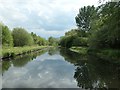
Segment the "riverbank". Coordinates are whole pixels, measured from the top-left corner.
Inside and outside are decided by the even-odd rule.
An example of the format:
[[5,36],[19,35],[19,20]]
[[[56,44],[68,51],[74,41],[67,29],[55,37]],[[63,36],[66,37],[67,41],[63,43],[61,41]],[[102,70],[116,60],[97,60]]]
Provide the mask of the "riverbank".
[[102,59],[103,59],[110,62],[115,63],[120,63],[120,50],[116,49],[105,49],[91,50],[93,51],[87,49],[89,48],[86,47],[71,47],[70,50],[74,52],[78,53],[82,55],[90,54],[91,56],[91,54],[101,58]]
[[18,47],[4,48],[2,49],[2,53],[1,58],[3,59],[11,57],[15,57],[15,56],[24,54],[33,52],[44,49],[50,47],[48,46],[25,46],[23,47]]

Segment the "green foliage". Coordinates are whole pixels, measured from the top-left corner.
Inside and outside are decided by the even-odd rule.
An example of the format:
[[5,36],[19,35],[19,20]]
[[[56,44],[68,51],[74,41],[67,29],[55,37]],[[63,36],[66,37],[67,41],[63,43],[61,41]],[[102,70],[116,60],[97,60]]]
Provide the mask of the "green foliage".
[[1,23],[0,24],[0,45],[2,42],[2,46],[5,48],[11,46],[16,46],[14,47],[21,46],[26,46],[37,45],[41,46],[44,45],[48,45],[48,41],[43,38],[39,36],[38,36],[32,32],[31,33],[30,35],[24,28],[14,28],[12,32],[12,34],[8,27]]
[[28,53],[39,50],[46,48],[48,47],[45,46],[26,46],[22,47],[13,47],[7,48],[3,48],[2,53],[2,58],[10,57],[14,57],[14,56]]
[[78,14],[75,18],[78,29],[72,29],[72,30],[65,33],[65,36],[62,37],[60,41],[60,45],[64,47],[70,48],[72,46],[89,46],[90,49],[94,49],[105,48],[109,48],[120,49],[120,15],[120,2],[109,2],[107,3],[97,7],[91,6],[84,6],[84,7],[79,9],[79,13]]
[[49,36],[48,41],[50,46],[57,46],[59,41],[59,39],[58,38],[50,37]]
[[81,32],[77,29],[72,29],[64,34],[66,35],[64,36],[68,36],[79,35],[77,34]]
[[37,44],[39,40],[38,41],[38,37],[35,33],[31,32],[31,35],[33,39],[35,45],[36,44]]
[[73,38],[75,37],[71,36],[65,36],[67,37],[62,37],[62,39],[60,41],[60,45],[63,47],[70,48],[72,46]]
[[104,5],[99,6],[98,10],[98,14],[99,18],[93,21],[94,25],[92,23],[92,35],[90,37],[90,47],[99,48],[120,48],[120,16],[119,18],[120,12],[120,2],[110,2],[108,3],[107,3]]
[[0,31],[2,34],[2,43],[3,47],[8,47],[13,46],[13,38],[11,32],[8,27],[2,24],[0,24]]
[[79,9],[79,14],[75,17],[76,23],[80,30],[89,31],[91,27],[90,28],[91,18],[95,18],[93,17],[96,13],[96,11],[94,6],[88,6],[86,7],[85,5],[84,7]]
[[73,46],[89,46],[87,45],[88,43],[88,39],[84,37],[78,37],[76,36],[73,41],[72,47]]
[[19,46],[32,45],[33,43],[33,38],[31,36],[25,29],[21,28],[14,28],[12,34],[13,36],[14,46]]
[[49,44],[47,42],[47,40],[45,40],[45,39],[41,37],[36,35],[35,33],[31,32],[31,35],[33,39],[34,43],[34,44],[38,44],[40,46]]
[[83,30],[76,29],[72,29],[64,34],[66,35],[64,36],[75,36],[75,35],[79,37],[87,37],[88,35],[86,34],[88,33]]
[[72,29],[72,30],[65,33],[65,36],[62,37],[60,41],[60,45],[64,47],[69,48],[73,46],[87,46],[87,38],[85,36],[87,35],[83,32],[85,31],[81,31],[77,29]]

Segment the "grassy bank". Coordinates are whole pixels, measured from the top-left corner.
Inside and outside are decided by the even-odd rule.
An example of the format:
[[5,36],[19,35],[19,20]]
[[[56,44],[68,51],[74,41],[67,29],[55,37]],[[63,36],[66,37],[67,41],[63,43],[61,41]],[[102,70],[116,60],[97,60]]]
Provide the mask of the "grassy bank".
[[71,47],[70,49],[71,51],[76,52],[80,54],[85,55],[87,54],[87,47]]
[[49,47],[47,46],[25,46],[23,47],[18,47],[4,48],[2,50],[2,56],[1,54],[2,58],[14,57],[15,56],[24,54],[32,52],[43,49]]

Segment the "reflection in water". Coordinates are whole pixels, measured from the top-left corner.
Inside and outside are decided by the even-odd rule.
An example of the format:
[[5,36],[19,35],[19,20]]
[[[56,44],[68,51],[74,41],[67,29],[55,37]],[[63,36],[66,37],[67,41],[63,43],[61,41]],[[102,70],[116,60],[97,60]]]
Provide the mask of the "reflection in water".
[[[75,67],[69,63],[65,62],[63,57],[60,55],[58,50],[50,50],[55,51],[57,52],[51,55],[47,54],[50,52],[47,52],[41,55],[39,55],[34,59],[30,61],[30,59],[25,65],[23,62],[23,66],[19,65],[19,66],[17,66],[13,65],[17,63],[17,59],[16,58],[16,63],[13,64],[13,62],[14,60],[9,61],[5,61],[10,63],[9,69],[4,72],[3,73],[3,87],[10,88],[43,88],[62,88],[60,87],[67,88],[77,88],[77,83],[75,79],[73,78],[74,74]],[[23,60],[25,59],[20,59]],[[18,67],[20,66],[22,67]],[[12,80],[12,84],[11,82]]]
[[59,48],[55,47],[51,47],[50,49],[49,47],[48,54],[52,56],[53,55],[59,53]]
[[34,59],[38,56],[45,53],[46,51],[45,50],[43,51],[38,52],[27,54],[28,55],[18,56],[13,59],[8,60],[10,61],[7,60],[3,61],[2,64],[2,70],[3,74],[5,70],[6,72],[9,68],[10,66],[11,68],[11,64],[12,65],[16,67],[22,67],[28,63],[30,61]]
[[61,57],[62,55],[65,59],[67,61],[75,65],[79,63],[80,62],[82,61],[80,60],[86,61],[86,59],[87,61],[86,56],[83,56],[77,53],[73,52],[72,52],[69,50],[65,48],[61,49],[60,50]]
[[[81,55],[74,54],[74,56],[69,53],[73,53],[69,51],[69,52],[65,50],[61,50],[61,55],[65,57],[67,59],[64,59],[76,65],[77,67],[75,71],[74,77],[78,83],[77,85],[80,87],[88,89],[86,88],[104,88],[102,87],[107,88],[120,88],[120,67],[119,65],[107,62],[104,61],[106,60],[103,60],[97,57],[93,56],[86,55],[88,56],[84,58],[87,58],[83,60],[83,58],[84,56],[78,57]],[[77,62],[72,62],[75,61]],[[74,57],[76,58],[73,58]]]
[[[80,55],[74,52],[72,52],[66,49],[51,48],[47,51],[49,52],[44,51],[39,53],[30,54],[20,57],[16,57],[15,59],[7,61],[3,61],[3,83],[3,87],[20,88],[20,87],[29,88],[60,88],[64,87],[69,88],[78,88],[76,87],[85,88],[104,88],[120,88],[119,83],[120,85],[120,66],[117,64],[110,63],[97,57],[88,55]],[[12,84],[11,82],[12,80]]]

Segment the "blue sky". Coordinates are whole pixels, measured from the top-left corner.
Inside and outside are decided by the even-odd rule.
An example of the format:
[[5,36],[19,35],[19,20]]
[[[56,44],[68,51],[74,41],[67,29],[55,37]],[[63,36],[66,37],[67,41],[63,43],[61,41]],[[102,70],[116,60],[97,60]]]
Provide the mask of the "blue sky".
[[98,0],[0,0],[0,21],[2,22],[6,25],[8,25],[11,30],[15,27],[21,27],[25,28],[28,32],[34,32],[38,35],[43,36],[41,37],[47,38],[50,36],[56,37],[63,36],[65,32],[73,28],[76,28],[75,17],[78,13],[79,9],[80,8],[84,6],[91,5],[95,5],[95,6],[99,5],[99,4]]

